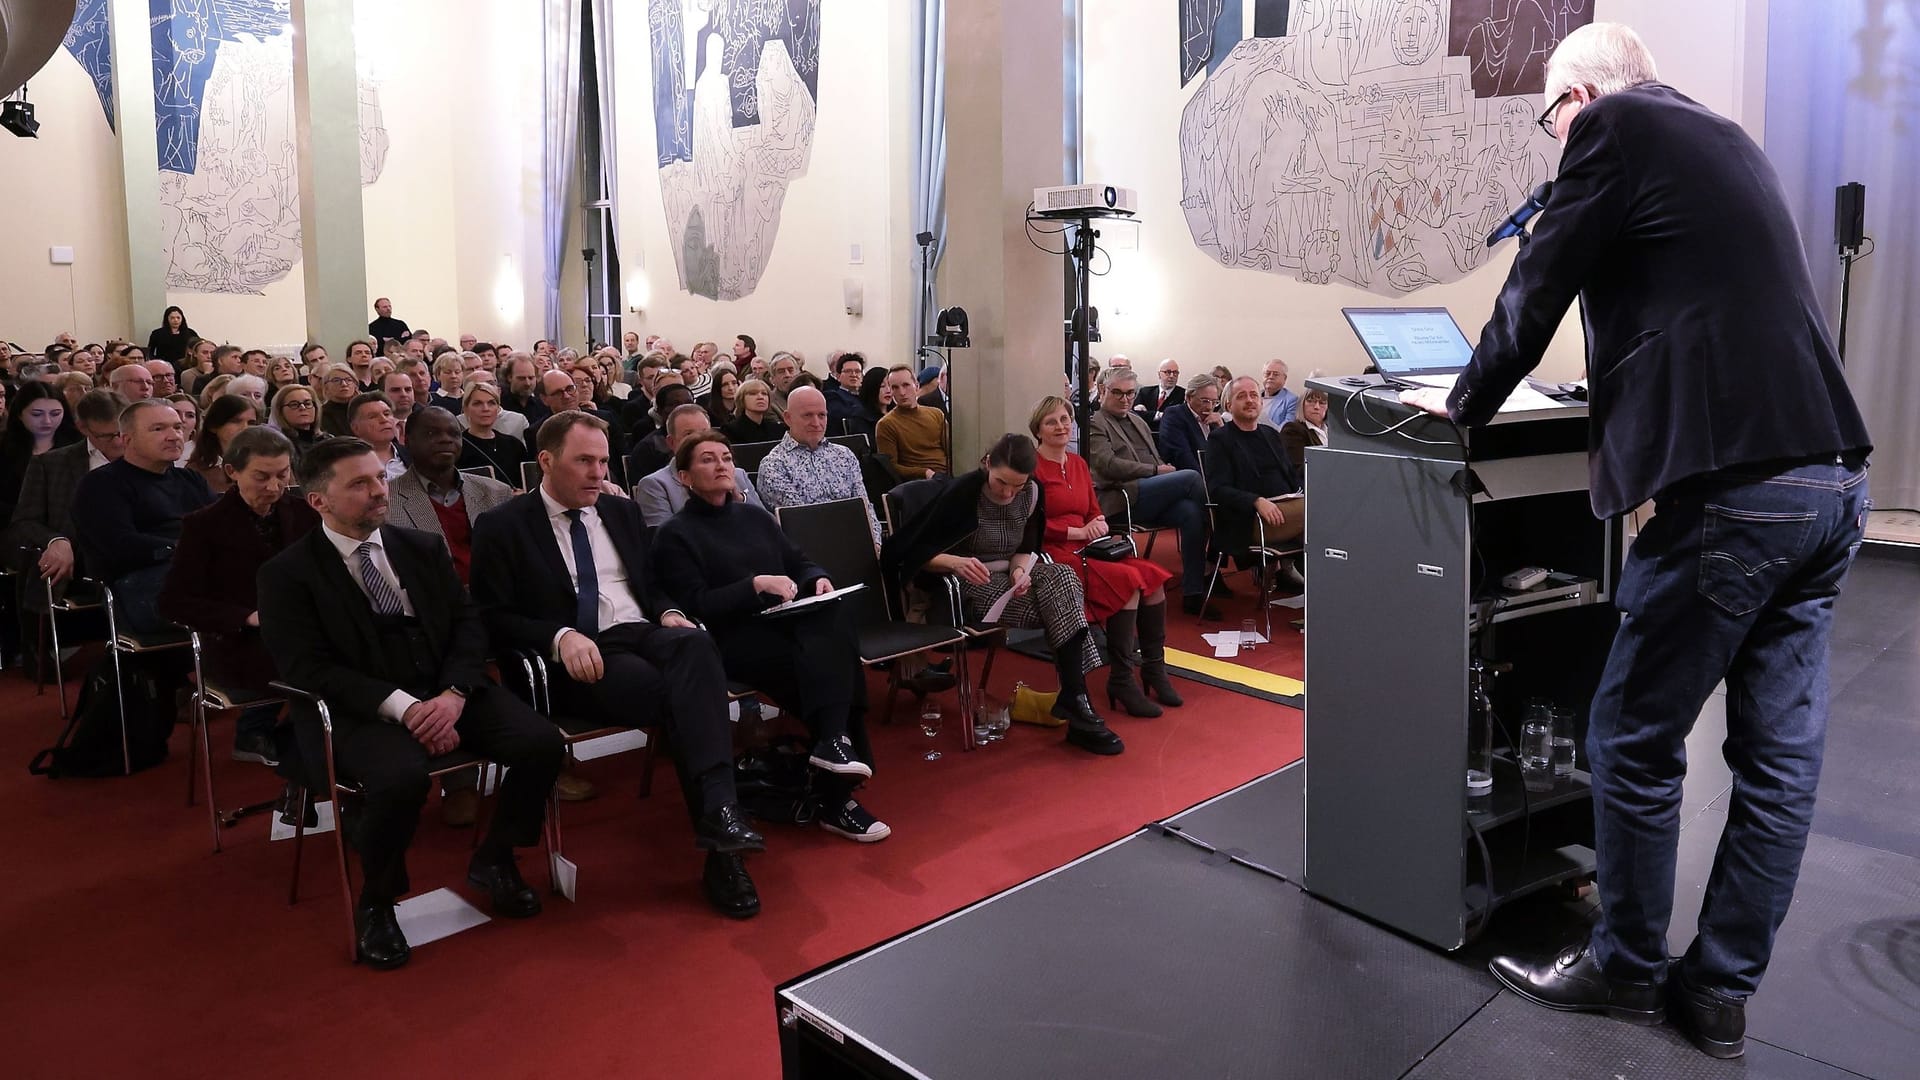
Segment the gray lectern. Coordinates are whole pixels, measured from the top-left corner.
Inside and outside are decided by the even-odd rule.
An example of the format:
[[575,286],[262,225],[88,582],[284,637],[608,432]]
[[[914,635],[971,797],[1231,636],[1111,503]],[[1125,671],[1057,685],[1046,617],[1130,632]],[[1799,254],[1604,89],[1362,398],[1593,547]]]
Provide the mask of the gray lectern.
[[[1469,431],[1408,410],[1372,377],[1364,389],[1326,378],[1308,382],[1329,395],[1329,445],[1308,451],[1307,604],[1305,759],[1306,888],[1316,895],[1442,948],[1457,948],[1503,902],[1592,873],[1593,822],[1584,759],[1586,715],[1618,617],[1611,603],[1621,555],[1621,526],[1593,518],[1587,497],[1587,414],[1580,405],[1502,414],[1492,425]],[[1515,755],[1526,701],[1541,697],[1576,710],[1581,769],[1549,791],[1524,791]],[[1495,754],[1491,807],[1469,814],[1465,779],[1470,732],[1469,664],[1475,656],[1490,670]],[[1548,580],[1524,592],[1503,589],[1502,577],[1527,566],[1553,571]]]

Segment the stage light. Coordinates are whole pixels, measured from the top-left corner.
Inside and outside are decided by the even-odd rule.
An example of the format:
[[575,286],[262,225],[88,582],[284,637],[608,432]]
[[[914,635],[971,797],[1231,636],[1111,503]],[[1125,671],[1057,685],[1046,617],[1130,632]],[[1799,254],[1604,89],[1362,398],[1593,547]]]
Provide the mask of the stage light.
[[0,126],[19,137],[35,138],[40,125],[35,118],[34,106],[25,100],[23,86],[20,98],[0,103]]

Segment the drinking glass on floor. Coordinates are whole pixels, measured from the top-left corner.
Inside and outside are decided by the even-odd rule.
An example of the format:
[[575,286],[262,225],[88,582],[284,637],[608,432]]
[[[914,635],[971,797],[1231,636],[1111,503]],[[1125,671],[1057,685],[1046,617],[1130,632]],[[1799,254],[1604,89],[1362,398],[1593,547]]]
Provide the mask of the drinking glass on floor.
[[[944,717],[937,703],[928,702],[923,708],[920,719],[922,733],[930,739],[936,738],[940,733]],[[927,761],[936,761],[942,757],[941,752],[930,745],[922,758]]]

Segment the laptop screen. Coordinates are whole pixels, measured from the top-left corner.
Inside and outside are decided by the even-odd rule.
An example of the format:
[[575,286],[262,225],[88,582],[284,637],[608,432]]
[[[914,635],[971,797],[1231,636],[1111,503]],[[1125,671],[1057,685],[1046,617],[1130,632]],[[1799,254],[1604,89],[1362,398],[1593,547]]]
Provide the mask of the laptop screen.
[[1454,373],[1464,369],[1472,358],[1472,347],[1446,308],[1343,308],[1342,312],[1380,373],[1387,376],[1433,375]]

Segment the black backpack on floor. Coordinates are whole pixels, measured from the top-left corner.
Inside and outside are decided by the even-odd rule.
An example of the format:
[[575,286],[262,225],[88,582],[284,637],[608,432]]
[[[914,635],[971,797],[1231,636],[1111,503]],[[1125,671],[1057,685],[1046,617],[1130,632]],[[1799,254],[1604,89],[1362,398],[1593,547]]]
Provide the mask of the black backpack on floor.
[[123,661],[126,726],[125,755],[122,748],[120,702],[116,692],[114,669],[111,657],[102,657],[84,680],[72,718],[55,745],[37,753],[29,765],[30,773],[56,778],[121,776],[149,768],[167,759],[168,741],[178,718],[173,695],[178,681],[134,662]]

